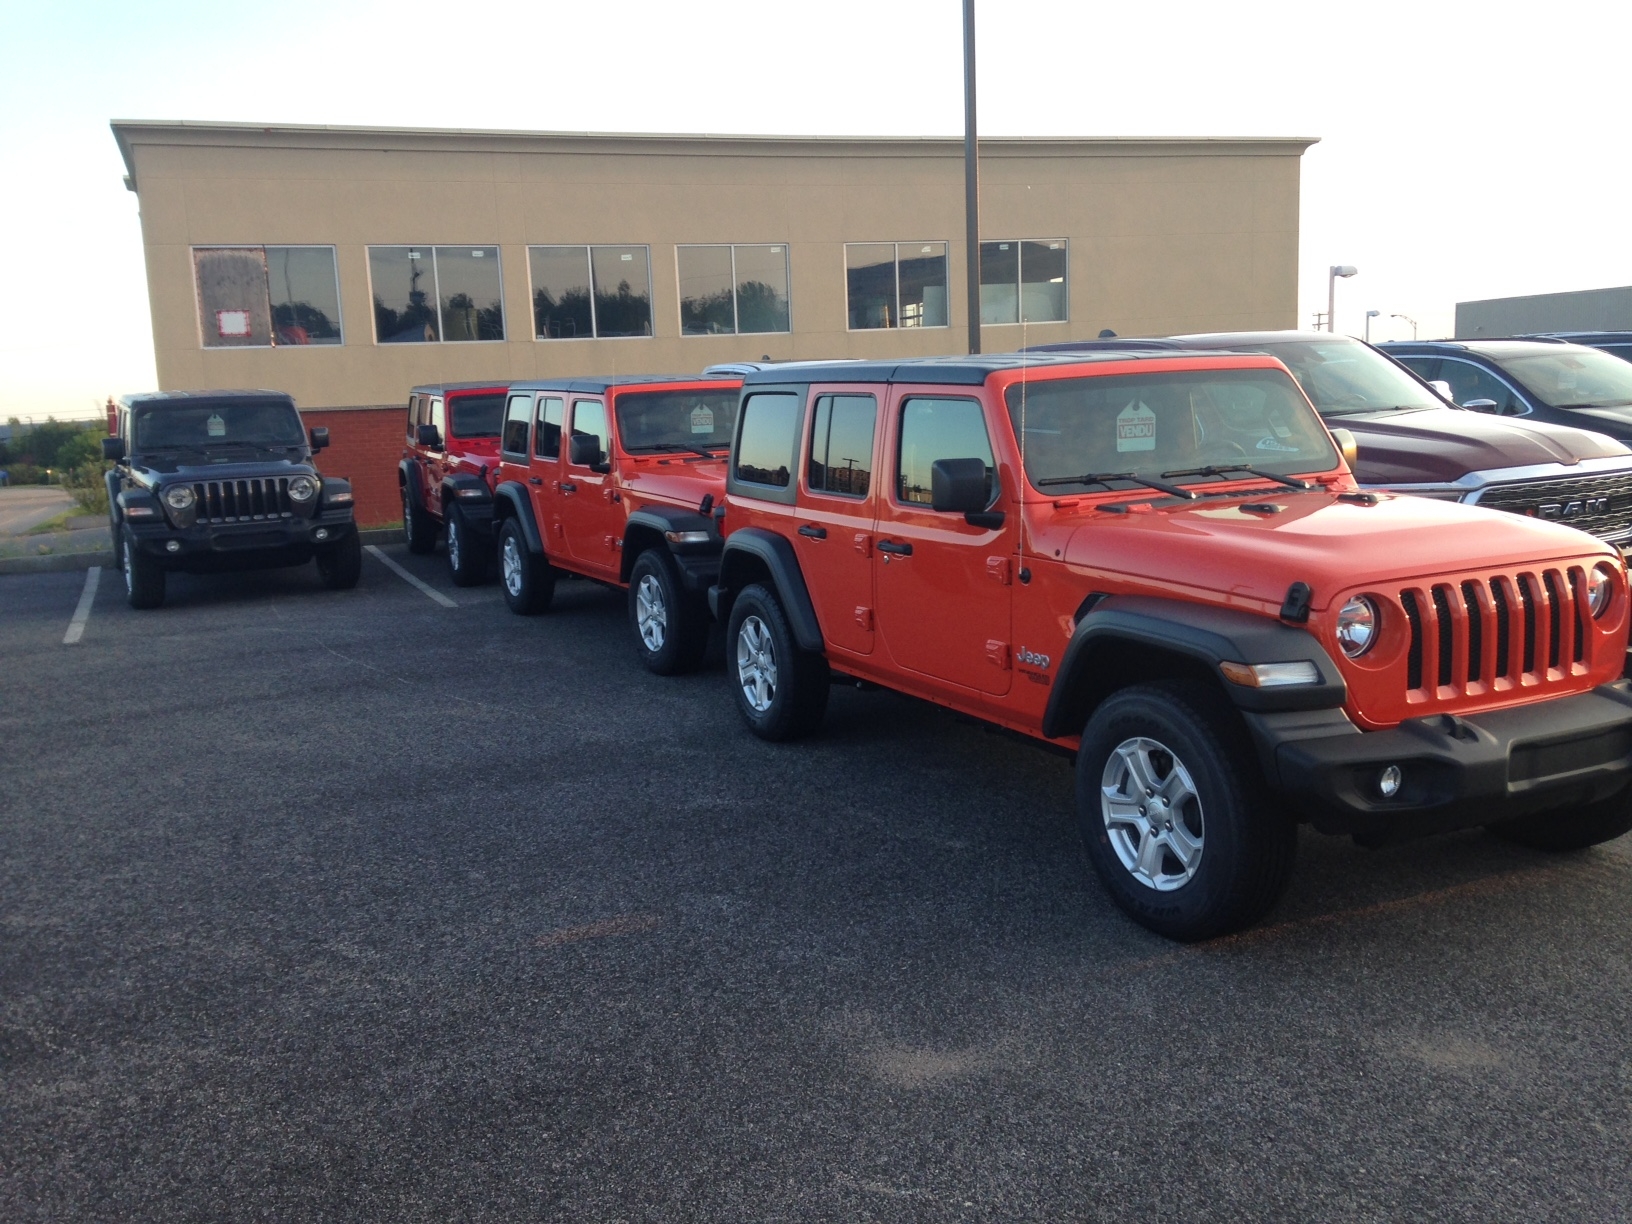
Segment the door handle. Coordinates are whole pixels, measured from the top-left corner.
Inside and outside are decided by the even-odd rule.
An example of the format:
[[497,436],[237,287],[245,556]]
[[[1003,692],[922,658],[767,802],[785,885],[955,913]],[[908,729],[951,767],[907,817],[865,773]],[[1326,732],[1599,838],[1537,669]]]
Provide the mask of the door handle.
[[805,537],[820,540],[827,538],[827,531],[825,527],[809,524],[798,527],[798,534]]
[[909,542],[898,542],[887,540],[877,541],[876,547],[878,551],[888,554],[903,556],[910,556],[913,552],[913,545]]
[[559,487],[560,491],[565,494],[575,493],[577,490],[577,484],[566,481],[561,481]]
[[534,476],[530,476],[528,479],[528,483],[535,485],[542,485],[543,483],[541,478]]

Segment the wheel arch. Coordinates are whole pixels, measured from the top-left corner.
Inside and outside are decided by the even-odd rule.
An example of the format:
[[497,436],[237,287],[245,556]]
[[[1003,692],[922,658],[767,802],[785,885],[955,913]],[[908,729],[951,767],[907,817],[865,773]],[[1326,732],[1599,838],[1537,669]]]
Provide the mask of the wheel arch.
[[727,538],[721,558],[718,584],[712,589],[710,601],[717,619],[727,621],[737,593],[754,582],[764,582],[776,592],[800,649],[823,654],[825,647],[818,619],[796,556],[790,543],[783,536],[760,528],[748,527],[734,532]]
[[530,502],[519,483],[512,481],[507,481],[498,485],[493,497],[493,530],[496,537],[506,519],[515,518],[520,522],[522,531],[530,551],[539,555],[545,554],[542,536],[534,516]]

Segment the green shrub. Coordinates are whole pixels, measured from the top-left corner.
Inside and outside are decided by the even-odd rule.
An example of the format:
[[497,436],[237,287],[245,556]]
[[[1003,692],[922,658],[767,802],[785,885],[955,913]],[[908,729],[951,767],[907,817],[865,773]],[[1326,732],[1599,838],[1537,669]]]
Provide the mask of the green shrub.
[[41,484],[45,482],[45,472],[34,464],[27,462],[19,462],[10,465],[8,469],[10,482],[13,486]]
[[61,474],[61,482],[71,493],[78,504],[90,515],[108,515],[110,507],[106,484],[104,477],[108,465],[99,458],[95,462],[83,464]]

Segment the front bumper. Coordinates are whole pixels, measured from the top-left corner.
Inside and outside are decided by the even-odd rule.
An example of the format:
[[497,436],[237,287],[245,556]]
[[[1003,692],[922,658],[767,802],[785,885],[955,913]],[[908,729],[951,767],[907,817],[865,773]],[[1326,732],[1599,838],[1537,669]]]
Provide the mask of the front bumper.
[[165,569],[200,572],[223,569],[300,564],[310,560],[318,550],[334,545],[357,531],[350,507],[320,510],[311,518],[296,516],[228,524],[210,523],[178,527],[166,521],[142,523],[126,520],[140,552],[157,560]]
[[[1407,721],[1388,731],[1362,732],[1340,712],[1244,714],[1271,784],[1294,801],[1318,829],[1384,838],[1484,825],[1537,811],[1588,803],[1611,796],[1632,781],[1632,683],[1621,680],[1578,695],[1466,717],[1439,715]],[[1397,766],[1402,780],[1397,793],[1385,799],[1378,786],[1383,769]]]

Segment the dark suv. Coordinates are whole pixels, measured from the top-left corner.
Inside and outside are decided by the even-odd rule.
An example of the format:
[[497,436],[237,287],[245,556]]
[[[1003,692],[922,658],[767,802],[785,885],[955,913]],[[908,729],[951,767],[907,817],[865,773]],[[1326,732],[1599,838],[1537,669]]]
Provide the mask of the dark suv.
[[1448,382],[1457,404],[1487,412],[1602,432],[1623,441],[1632,440],[1632,365],[1594,347],[1546,340],[1503,339],[1419,342],[1389,342],[1378,347],[1423,378]]
[[313,455],[328,444],[328,429],[305,430],[291,397],[275,391],[162,392],[124,397],[117,408],[113,436],[103,440],[104,457],[116,463],[107,475],[113,539],[132,608],[154,608],[164,601],[167,571],[198,573],[298,565],[315,559],[322,581],[332,589],[348,589],[358,582],[361,564],[360,542],[353,519],[353,494],[349,481],[320,475]]
[[[1362,487],[1474,504],[1568,523],[1621,547],[1632,546],[1632,453],[1585,421],[1556,424],[1494,416],[1449,405],[1416,374],[1356,339],[1322,332],[1237,332],[1047,347],[1051,349],[1131,347],[1268,353],[1286,364],[1330,429],[1352,436],[1358,449],[1349,462]],[[1267,450],[1276,443],[1267,437],[1258,444]]]
[[438,533],[446,533],[448,562],[453,583],[462,586],[476,585],[491,576],[493,548],[493,491],[499,462],[499,439],[507,386],[493,383],[446,383],[413,387],[408,404],[406,442],[398,471],[406,543],[411,552],[423,554],[433,551]]
[[1632,362],[1632,332],[1620,331],[1557,331],[1523,336],[1524,339],[1536,339],[1572,343],[1594,347],[1618,357],[1625,361]]

